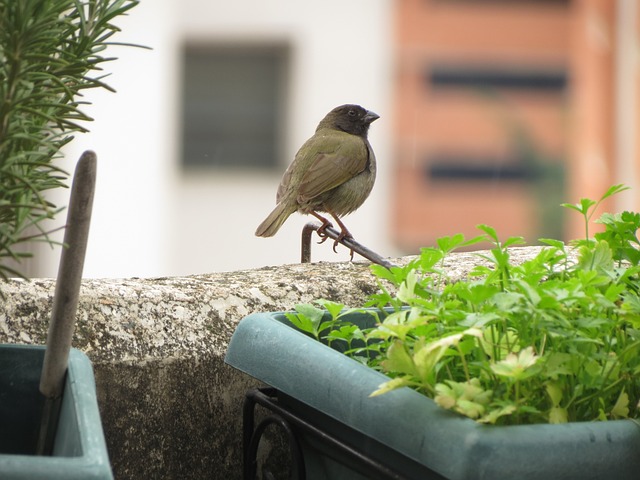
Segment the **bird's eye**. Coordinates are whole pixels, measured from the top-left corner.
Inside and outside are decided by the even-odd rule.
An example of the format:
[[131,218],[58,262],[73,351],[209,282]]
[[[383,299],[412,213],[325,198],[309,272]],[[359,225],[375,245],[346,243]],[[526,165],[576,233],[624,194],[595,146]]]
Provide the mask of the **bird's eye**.
[[348,115],[352,117],[356,115],[356,111],[352,109],[351,109],[348,111]]

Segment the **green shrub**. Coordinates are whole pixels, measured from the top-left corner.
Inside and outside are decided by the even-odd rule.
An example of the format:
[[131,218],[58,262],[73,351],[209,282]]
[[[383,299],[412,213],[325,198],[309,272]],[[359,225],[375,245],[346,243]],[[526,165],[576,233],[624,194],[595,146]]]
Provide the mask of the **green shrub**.
[[[378,395],[406,385],[434,399],[437,404],[483,423],[497,424],[550,423],[628,418],[637,416],[640,393],[640,297],[638,289],[640,254],[636,232],[640,226],[640,213],[624,212],[616,215],[604,214],[598,221],[604,225],[605,231],[567,245],[559,240],[541,239],[547,245],[533,258],[519,265],[510,263],[509,247],[524,243],[521,237],[512,237],[501,243],[494,229],[481,224],[482,235],[467,241],[461,234],[439,239],[436,247],[423,249],[419,257],[406,266],[388,269],[375,265],[371,268],[379,280],[380,292],[371,296],[368,311],[378,319],[377,327],[363,331],[344,321],[343,305],[321,301],[332,319],[321,324],[317,320],[324,311],[311,305],[297,306],[297,314],[289,314],[290,320],[300,328],[327,342],[346,342],[348,354],[391,377],[371,395]],[[478,253],[487,261],[474,269],[465,280],[453,282],[447,276],[443,261],[454,249],[488,240],[494,245],[488,253]],[[586,199],[575,205],[563,205],[581,213],[587,224],[598,204],[605,198],[626,188],[618,185],[609,189],[598,202]],[[365,341],[358,346],[354,340]]]

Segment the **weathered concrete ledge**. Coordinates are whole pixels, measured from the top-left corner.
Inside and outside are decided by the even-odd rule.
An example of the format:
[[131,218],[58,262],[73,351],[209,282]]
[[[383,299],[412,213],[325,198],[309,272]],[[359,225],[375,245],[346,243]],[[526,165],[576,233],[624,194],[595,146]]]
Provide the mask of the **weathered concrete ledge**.
[[[366,263],[316,263],[268,267],[252,270],[173,278],[84,280],[81,291],[74,346],[88,354],[94,364],[100,408],[111,461],[116,479],[199,479],[241,479],[241,407],[245,391],[258,383],[223,363],[228,342],[238,322],[251,312],[290,310],[295,304],[321,298],[338,301],[350,307],[360,306],[378,286]],[[5,296],[0,305],[0,343],[45,344],[55,284],[53,279],[36,279],[28,281],[14,280],[0,284],[0,289]],[[444,266],[452,277],[461,278],[483,259],[473,253],[453,254]],[[540,249],[527,247],[512,249],[512,257],[516,263],[531,258]],[[395,261],[403,264],[409,257]]]

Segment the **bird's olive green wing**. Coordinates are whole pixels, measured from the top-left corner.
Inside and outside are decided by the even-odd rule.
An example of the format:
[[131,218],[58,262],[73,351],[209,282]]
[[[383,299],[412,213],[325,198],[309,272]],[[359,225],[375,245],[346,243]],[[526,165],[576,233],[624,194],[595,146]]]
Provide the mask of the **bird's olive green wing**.
[[366,168],[369,158],[369,154],[366,144],[361,137],[334,130],[326,132],[319,132],[310,139],[308,152],[317,152],[313,159],[309,159],[310,165],[303,175],[298,192],[298,201],[305,202],[348,181]]

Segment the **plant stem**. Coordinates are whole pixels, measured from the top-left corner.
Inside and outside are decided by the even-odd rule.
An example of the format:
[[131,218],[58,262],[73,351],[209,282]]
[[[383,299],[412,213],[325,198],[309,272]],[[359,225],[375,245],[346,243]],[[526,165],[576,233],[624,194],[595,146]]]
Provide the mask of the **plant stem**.
[[457,348],[465,376],[467,382],[470,382],[471,378],[465,356],[460,347],[458,343]]

